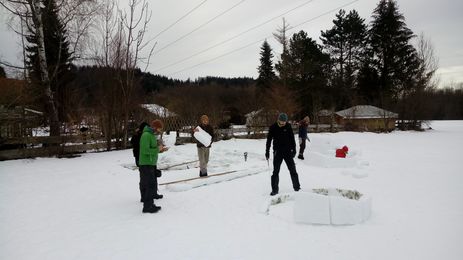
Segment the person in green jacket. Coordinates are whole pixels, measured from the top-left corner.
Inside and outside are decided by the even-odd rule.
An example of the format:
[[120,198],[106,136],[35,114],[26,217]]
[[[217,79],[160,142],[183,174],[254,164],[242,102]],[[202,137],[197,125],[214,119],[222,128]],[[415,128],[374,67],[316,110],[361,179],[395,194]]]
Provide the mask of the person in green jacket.
[[156,135],[162,133],[163,123],[159,120],[153,120],[150,125],[145,127],[141,136],[140,141],[139,167],[140,175],[140,188],[143,205],[142,213],[155,213],[162,208],[154,204],[154,199],[159,197],[161,195],[157,195],[157,177],[156,175],[157,169],[158,154],[168,149],[158,145]]

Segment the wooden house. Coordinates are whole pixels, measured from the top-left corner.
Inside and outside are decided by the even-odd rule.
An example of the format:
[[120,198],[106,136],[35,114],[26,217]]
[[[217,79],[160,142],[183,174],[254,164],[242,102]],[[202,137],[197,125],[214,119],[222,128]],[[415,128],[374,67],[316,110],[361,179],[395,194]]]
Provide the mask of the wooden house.
[[396,121],[398,118],[398,114],[393,112],[382,109],[374,106],[368,105],[358,105],[347,109],[339,111],[335,113],[335,119],[337,124],[344,125],[346,130],[367,131],[390,131],[394,130]]

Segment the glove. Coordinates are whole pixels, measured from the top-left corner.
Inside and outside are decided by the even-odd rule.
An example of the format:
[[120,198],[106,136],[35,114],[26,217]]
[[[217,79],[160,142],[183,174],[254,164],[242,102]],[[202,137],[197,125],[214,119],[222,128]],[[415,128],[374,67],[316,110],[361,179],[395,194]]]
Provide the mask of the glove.
[[269,151],[266,151],[265,154],[266,160],[269,160]]
[[293,159],[296,155],[296,151],[295,150],[291,150],[291,155]]
[[162,174],[161,170],[157,169],[155,170],[156,172],[156,177],[158,177],[158,178],[162,176]]

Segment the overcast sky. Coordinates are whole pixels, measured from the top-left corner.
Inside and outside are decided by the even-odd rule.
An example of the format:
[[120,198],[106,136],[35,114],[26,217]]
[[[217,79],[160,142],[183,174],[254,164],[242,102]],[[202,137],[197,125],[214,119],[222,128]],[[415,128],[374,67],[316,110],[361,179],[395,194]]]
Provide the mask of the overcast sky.
[[[282,13],[291,27],[295,26],[289,34],[303,30],[311,37],[319,42],[320,31],[329,29],[333,26],[332,21],[341,6],[347,11],[355,9],[366,22],[370,22],[372,12],[378,1],[368,0],[332,0],[328,1],[314,0],[310,2],[305,0],[149,0],[153,15],[149,26],[148,39],[153,37],[204,1],[202,5],[181,21],[155,38],[157,44],[148,71],[154,74],[159,74],[174,78],[185,79],[206,76],[240,77],[245,76],[257,78],[260,48],[265,38],[274,50],[274,62],[282,50],[279,45],[271,35],[282,23]],[[423,32],[431,41],[434,46],[436,55],[439,60],[441,86],[451,83],[463,82],[463,14],[463,1],[456,0],[425,1],[421,0],[403,0],[398,2],[400,11],[405,17],[408,27],[417,35]],[[20,64],[19,38],[5,26],[7,15],[1,10],[2,22],[0,26],[0,60],[16,64]],[[225,13],[206,25],[200,26],[223,13]],[[334,9],[330,14],[322,15]],[[299,7],[291,12],[287,11]],[[119,1],[124,4],[124,0]]]

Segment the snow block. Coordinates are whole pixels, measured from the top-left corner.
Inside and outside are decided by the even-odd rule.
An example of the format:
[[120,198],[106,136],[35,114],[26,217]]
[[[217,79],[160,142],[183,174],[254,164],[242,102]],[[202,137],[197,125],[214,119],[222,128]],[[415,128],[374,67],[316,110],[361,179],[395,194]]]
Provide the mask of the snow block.
[[196,129],[199,131],[195,131],[193,135],[194,135],[195,138],[205,146],[208,147],[211,143],[212,138],[211,135],[210,135],[199,126],[198,126],[194,129]]
[[349,225],[358,224],[367,220],[371,214],[371,198],[361,194],[357,191],[353,190],[331,189],[314,189],[313,193],[307,192],[298,193],[295,195],[294,214],[294,220],[298,223],[320,224]]
[[328,196],[307,192],[300,192],[295,195],[294,214],[294,218],[295,222],[299,223],[320,224],[330,224],[330,201]]
[[355,224],[363,222],[362,205],[358,201],[341,197],[335,196],[331,196],[330,199],[331,221],[332,224],[339,225]]

